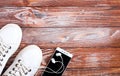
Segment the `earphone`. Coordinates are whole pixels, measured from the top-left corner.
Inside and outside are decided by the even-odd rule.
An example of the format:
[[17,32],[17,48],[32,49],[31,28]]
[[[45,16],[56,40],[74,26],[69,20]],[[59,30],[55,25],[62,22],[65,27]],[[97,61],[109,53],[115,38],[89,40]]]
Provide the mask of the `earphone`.
[[[63,61],[62,57],[61,57],[61,53],[56,53],[56,56],[59,57],[60,56],[62,60]],[[51,59],[52,63],[54,63],[55,65],[56,62],[54,58]]]
[[59,56],[61,56],[61,53],[56,53],[57,58]]
[[54,63],[55,65],[56,62],[54,58],[51,59],[52,63]]
[[[51,68],[47,67],[47,69],[49,69],[50,71],[44,71],[49,73],[56,73],[56,74],[62,73],[64,71],[65,68],[65,66],[64,66],[63,58],[62,58],[62,54],[61,53],[56,53],[56,57],[60,57],[61,58],[61,61],[56,61],[54,58],[51,59],[51,61],[54,65],[55,63],[60,63],[61,64],[61,67],[57,71],[52,70]],[[62,69],[62,70],[61,69]],[[61,71],[60,70],[61,70]]]

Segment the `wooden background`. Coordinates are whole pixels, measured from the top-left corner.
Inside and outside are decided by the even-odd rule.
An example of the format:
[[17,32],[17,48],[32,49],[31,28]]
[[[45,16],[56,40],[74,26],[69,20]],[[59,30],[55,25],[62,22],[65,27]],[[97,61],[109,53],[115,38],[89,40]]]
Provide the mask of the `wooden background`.
[[53,53],[55,48],[59,46],[73,54],[74,56],[63,75],[64,76],[120,76],[120,0],[1,0],[0,3],[0,27],[1,27],[8,23],[15,23],[19,24],[22,28],[23,32],[23,37],[21,45],[19,49],[10,59],[6,67],[7,69],[10,64],[11,64],[15,57],[20,51],[20,49],[21,49],[30,44],[36,44],[42,49],[43,53],[43,59],[42,64],[39,70],[36,74],[36,76],[40,76],[43,70],[50,59],[50,58]]

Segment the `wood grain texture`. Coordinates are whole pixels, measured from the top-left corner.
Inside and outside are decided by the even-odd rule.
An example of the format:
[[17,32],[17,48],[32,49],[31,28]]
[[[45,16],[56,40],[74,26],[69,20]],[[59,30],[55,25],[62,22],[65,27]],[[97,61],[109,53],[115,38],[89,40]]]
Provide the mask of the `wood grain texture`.
[[[120,74],[120,48],[62,48],[73,54],[74,56],[71,61],[67,68],[67,69],[64,74],[63,76],[82,76],[80,75],[85,76],[102,76],[100,75],[104,76],[108,75],[109,76],[119,76]],[[53,53],[55,48],[43,48],[41,47],[43,54],[43,59],[42,64],[39,70],[36,75],[37,76],[39,76],[44,69]],[[17,54],[19,53],[22,48],[26,46],[26,44],[21,44],[21,46],[17,52],[11,57],[6,67],[7,69],[8,67],[12,62]]]
[[[64,72],[62,76],[119,76],[120,75],[119,70],[120,72],[120,68],[97,68],[99,69],[93,68],[85,69],[81,68],[83,69],[68,69]],[[36,72],[36,75],[40,76],[43,70],[39,70],[37,74]]]
[[119,8],[103,7],[40,7],[42,8],[38,7],[1,7],[0,10],[0,27],[8,23],[16,23],[20,25],[22,27],[92,27],[98,27],[115,26],[120,26],[120,12]]
[[115,1],[111,0],[28,0],[29,4],[28,2],[28,6],[118,6],[120,3],[120,1],[118,0],[113,0]]
[[38,45],[42,47],[58,47],[56,46],[65,47],[120,47],[120,28],[118,27],[98,27],[100,28],[96,27],[92,27],[94,28],[90,27],[86,28],[87,27],[82,27],[80,28],[23,28],[23,38],[22,43],[25,43],[29,44],[33,43]]
[[19,48],[16,52],[9,60],[4,70],[4,71],[11,65],[15,58],[18,53],[26,46],[31,44],[35,44],[39,46],[42,50],[43,54],[43,58],[42,63],[38,71],[35,76],[40,76],[41,74],[44,70],[54,51],[56,47],[61,47],[74,55],[74,56],[71,61],[63,75],[64,76],[120,76],[120,0],[1,0],[0,3],[0,28],[6,24],[9,23],[15,23],[19,24],[22,28],[23,32],[23,37],[22,42]]
[[85,6],[83,7],[90,6],[88,7],[92,6],[96,7],[100,7],[103,6],[101,7],[106,6],[113,7],[120,6],[119,3],[120,5],[120,1],[118,0],[2,0],[4,1],[0,1],[0,6],[43,6],[41,7],[48,6]]

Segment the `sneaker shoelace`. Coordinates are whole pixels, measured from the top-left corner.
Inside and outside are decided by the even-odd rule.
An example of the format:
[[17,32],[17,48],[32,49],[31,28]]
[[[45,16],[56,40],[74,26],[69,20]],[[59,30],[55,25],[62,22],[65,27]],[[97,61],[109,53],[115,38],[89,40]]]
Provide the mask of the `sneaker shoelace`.
[[21,63],[23,62],[20,58],[15,65],[11,70],[11,72],[10,70],[8,75],[4,75],[7,76],[26,76],[30,71],[31,73],[31,69],[30,69]]
[[11,46],[9,46],[3,42],[3,41],[0,37],[0,68],[3,64],[3,62],[7,54],[11,48]]

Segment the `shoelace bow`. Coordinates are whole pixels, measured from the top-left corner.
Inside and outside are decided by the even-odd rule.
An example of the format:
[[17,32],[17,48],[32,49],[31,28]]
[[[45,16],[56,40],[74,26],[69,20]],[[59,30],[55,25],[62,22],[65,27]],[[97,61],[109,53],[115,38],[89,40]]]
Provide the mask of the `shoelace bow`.
[[9,46],[3,42],[3,41],[0,37],[0,67],[3,65],[2,61],[3,62],[5,58],[7,53],[8,53],[11,48],[11,46]]
[[24,65],[22,64],[22,60],[20,58],[12,69],[13,70],[9,71],[9,75],[5,75],[8,76],[26,76],[30,71],[31,73],[31,69],[29,69]]

